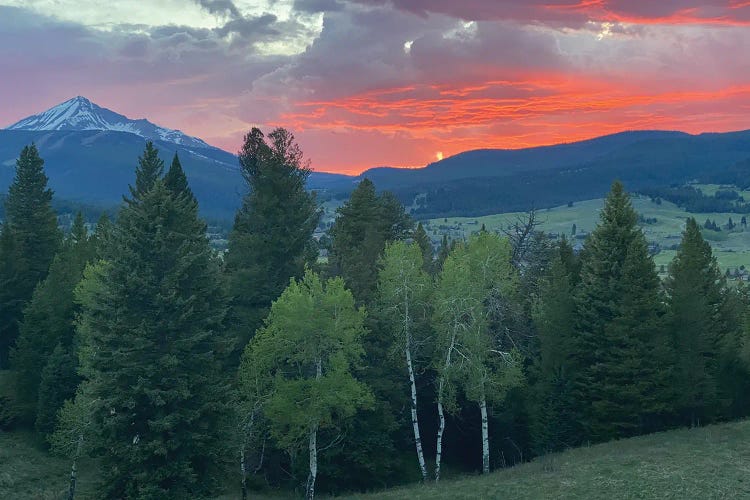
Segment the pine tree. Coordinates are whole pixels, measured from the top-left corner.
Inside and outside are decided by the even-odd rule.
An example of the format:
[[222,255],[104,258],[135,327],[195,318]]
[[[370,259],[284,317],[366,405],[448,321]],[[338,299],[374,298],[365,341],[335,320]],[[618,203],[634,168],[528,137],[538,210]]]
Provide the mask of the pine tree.
[[423,259],[423,265],[422,267],[424,271],[430,273],[433,269],[433,250],[431,241],[421,222],[419,222],[415,231],[413,238],[419,247],[421,251]]
[[57,414],[66,401],[72,399],[80,382],[80,378],[77,373],[78,362],[76,353],[72,349],[73,345],[64,345],[60,342],[46,358],[44,367],[41,373],[37,399],[35,428],[41,435],[48,436],[54,431],[57,421]]
[[24,302],[17,292],[22,286],[22,275],[19,265],[21,257],[11,228],[5,223],[0,230],[0,369],[7,369],[9,364],[7,359],[17,337],[18,325],[22,314]]
[[665,284],[667,291],[669,309],[668,324],[675,347],[676,364],[673,382],[678,415],[682,423],[693,425],[709,420],[717,410],[718,396],[717,379],[722,338],[727,331],[725,312],[726,304],[725,281],[713,256],[709,243],[705,241],[695,220],[690,217],[686,224],[680,249],[669,267],[669,275]]
[[233,229],[229,237],[229,245],[225,260],[229,281],[231,305],[228,323],[236,339],[234,362],[238,362],[242,350],[266,317],[271,304],[287,286],[290,278],[302,276],[306,264],[312,263],[317,256],[317,249],[312,236],[320,217],[315,196],[304,190],[310,171],[292,134],[281,127],[270,132],[267,142],[260,129],[254,128],[245,137],[245,142],[239,154],[241,170],[250,190],[235,218]]
[[332,251],[328,258],[334,273],[343,277],[347,286],[359,302],[368,303],[372,300],[376,288],[377,276],[377,262],[384,249],[387,242],[405,238],[409,233],[413,224],[410,218],[404,212],[403,207],[393,195],[388,192],[378,195],[372,182],[368,179],[363,179],[352,193],[348,202],[337,210],[338,216],[330,231],[332,239]]
[[90,398],[95,402],[93,420],[102,450],[105,483],[102,495],[112,498],[188,498],[207,494],[216,478],[214,467],[222,461],[222,422],[229,403],[226,382],[220,371],[226,351],[222,325],[226,306],[217,262],[206,236],[206,225],[198,216],[198,205],[182,193],[173,193],[160,178],[153,178],[154,162],[143,159],[157,157],[148,145],[138,171],[132,198],[122,209],[104,250],[104,258],[98,265],[88,268],[76,293],[82,309],[78,325],[81,367]]
[[13,243],[5,242],[5,250],[0,255],[4,261],[0,265],[6,273],[3,302],[0,306],[0,310],[4,316],[0,333],[0,368],[7,368],[10,351],[15,343],[22,318],[22,309],[30,298],[36,285],[46,277],[53,258],[58,249],[60,241],[60,233],[57,227],[57,218],[51,206],[52,192],[47,186],[48,179],[43,168],[44,162],[39,156],[36,145],[24,147],[16,164],[16,173],[6,201],[6,220],[3,228],[4,238],[13,239]]
[[579,421],[583,429],[582,439],[597,441],[631,435],[644,425],[644,420],[656,410],[656,405],[645,404],[649,397],[645,388],[660,386],[662,375],[652,369],[659,364],[662,350],[654,348],[662,342],[663,330],[659,324],[658,280],[652,261],[648,255],[646,241],[637,225],[637,216],[621,183],[615,182],[600,215],[601,221],[587,241],[582,262],[580,284],[575,295],[576,309],[576,336],[570,355],[574,397],[580,414]]
[[[60,406],[51,407],[46,403],[36,403],[47,360],[57,346],[68,351],[66,355],[59,353],[55,375],[59,375],[65,380],[75,379],[75,365],[70,376],[62,376],[59,371],[62,358],[74,358],[74,322],[78,309],[74,301],[74,289],[83,276],[84,267],[95,257],[96,250],[88,236],[82,214],[78,213],[71,232],[51,264],[47,278],[37,286],[24,312],[24,318],[16,346],[12,353],[12,365],[18,373],[19,393],[29,406],[37,408],[37,420],[42,412],[41,421],[46,422],[38,428],[41,432],[47,433],[52,431],[53,418]],[[45,399],[61,402],[73,396],[77,383],[64,384],[51,377],[46,380]]]
[[164,163],[158,156],[158,151],[154,146],[152,141],[147,141],[144,152],[138,159],[138,165],[136,168],[136,174],[135,185],[129,187],[133,201],[139,201],[153,186],[158,179],[163,175]]
[[574,407],[571,391],[571,376],[568,358],[575,335],[575,317],[574,287],[577,280],[577,262],[569,244],[564,239],[560,244],[552,261],[548,277],[542,282],[540,299],[533,313],[534,322],[538,330],[539,355],[534,392],[534,420],[532,424],[534,445],[537,453],[543,453],[560,450],[575,445],[579,434],[576,425]]
[[240,368],[240,376],[244,393],[255,395],[259,385],[265,386],[264,412],[271,425],[273,436],[284,449],[294,450],[306,442],[309,454],[309,474],[306,490],[308,500],[314,497],[318,468],[318,435],[322,430],[339,425],[359,408],[372,403],[369,389],[352,377],[352,370],[359,362],[363,354],[362,338],[366,331],[364,327],[365,311],[361,308],[357,309],[352,294],[345,288],[342,278],[335,278],[323,283],[316,274],[308,270],[301,281],[293,280],[278,300],[274,302],[265,326],[246,348]]
[[188,184],[188,181],[180,162],[176,152],[170,167],[164,177],[164,182],[167,188],[174,193],[181,193],[188,197],[190,200],[195,201],[195,197]]

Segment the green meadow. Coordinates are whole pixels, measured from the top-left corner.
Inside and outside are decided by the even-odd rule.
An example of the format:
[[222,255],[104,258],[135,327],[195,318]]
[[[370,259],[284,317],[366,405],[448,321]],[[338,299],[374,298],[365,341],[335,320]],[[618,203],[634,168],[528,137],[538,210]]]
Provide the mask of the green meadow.
[[[632,201],[634,207],[645,220],[640,224],[649,242],[659,244],[660,252],[653,257],[657,267],[668,264],[674,256],[676,247],[680,241],[685,222],[688,217],[694,217],[702,225],[707,218],[713,220],[720,226],[724,226],[731,217],[736,226],[732,231],[724,229],[719,232],[704,229],[704,236],[711,244],[721,268],[733,271],[741,266],[750,267],[750,229],[741,227],[740,222],[743,214],[731,213],[710,213],[692,214],[667,201],[657,203],[644,196],[634,195]],[[549,233],[564,235],[575,243],[585,241],[585,236],[595,228],[599,219],[599,212],[603,205],[604,199],[595,199],[575,203],[571,206],[562,206],[538,211],[539,229]],[[473,232],[478,231],[483,224],[490,231],[502,231],[517,221],[524,219],[525,213],[507,213],[480,217],[467,217],[426,220],[426,228],[434,242],[439,242],[445,232],[452,239],[464,239]],[[718,186],[709,185],[705,188],[717,190]],[[576,227],[574,236],[573,231],[574,223]]]

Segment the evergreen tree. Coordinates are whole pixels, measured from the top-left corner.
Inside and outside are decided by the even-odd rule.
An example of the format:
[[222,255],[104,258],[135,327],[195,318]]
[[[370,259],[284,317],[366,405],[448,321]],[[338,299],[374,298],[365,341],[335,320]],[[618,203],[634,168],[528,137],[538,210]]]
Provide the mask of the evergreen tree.
[[453,245],[449,244],[447,235],[443,234],[435,263],[434,262],[436,272],[441,271],[444,263],[453,247]]
[[403,207],[393,195],[387,192],[379,196],[376,192],[374,184],[368,179],[363,179],[352,193],[348,202],[337,210],[338,216],[330,231],[332,239],[332,252],[329,257],[334,273],[342,276],[357,300],[364,303],[369,303],[373,297],[376,288],[377,276],[377,262],[384,249],[387,242],[405,238],[409,233],[413,224],[410,218],[404,211]]
[[36,145],[24,147],[16,163],[15,177],[10,187],[6,203],[6,221],[3,228],[4,238],[13,239],[13,243],[5,242],[5,250],[0,255],[5,262],[0,263],[0,268],[6,269],[5,285],[3,302],[0,306],[0,310],[4,316],[0,333],[0,368],[7,367],[10,351],[17,338],[24,305],[30,299],[36,285],[46,277],[53,258],[58,249],[60,241],[60,233],[57,227],[57,218],[51,206],[52,192],[47,186],[48,179],[43,168],[44,162],[39,156]]
[[37,399],[35,429],[42,435],[48,436],[54,431],[57,421],[57,416],[65,401],[72,399],[80,382],[80,378],[77,373],[78,362],[76,353],[72,350],[72,345],[64,345],[60,342],[46,358],[44,367],[41,373]]
[[302,276],[306,264],[312,263],[317,256],[317,249],[312,236],[321,216],[314,195],[307,192],[305,187],[310,171],[303,159],[302,152],[289,131],[279,128],[270,133],[267,142],[260,129],[254,128],[245,137],[245,142],[239,154],[241,170],[249,189],[235,218],[233,229],[229,237],[228,252],[225,257],[226,269],[229,279],[231,306],[228,323],[236,339],[234,359],[238,362],[240,354],[267,314],[273,300],[277,298],[289,283],[289,279]]
[[21,258],[15,239],[8,224],[4,224],[0,231],[0,369],[7,369],[9,364],[7,359],[17,337],[18,325],[22,314],[24,302],[17,292],[22,286],[23,277],[19,265]]
[[180,162],[176,152],[170,167],[164,177],[164,182],[167,188],[174,193],[181,193],[190,198],[190,200],[195,201],[195,197],[188,184],[188,181]]
[[278,300],[274,302],[265,326],[247,347],[240,368],[243,391],[251,395],[258,395],[258,385],[264,386],[264,412],[271,425],[272,434],[283,448],[293,450],[306,442],[309,454],[309,474],[306,490],[308,500],[314,497],[318,466],[318,434],[326,428],[340,425],[342,420],[352,416],[359,407],[368,405],[371,401],[369,389],[352,377],[352,370],[360,361],[363,354],[362,338],[366,331],[364,327],[365,309],[356,309],[352,294],[345,288],[342,278],[335,278],[323,283],[316,274],[308,270],[301,281],[293,280]]
[[[74,222],[71,232],[52,262],[48,276],[35,290],[24,312],[24,318],[17,343],[12,355],[12,365],[18,373],[19,394],[28,405],[37,409],[37,419],[46,422],[37,428],[46,434],[53,430],[54,416],[60,406],[51,406],[46,402],[37,404],[40,386],[48,359],[57,346],[68,353],[58,353],[56,361],[57,365],[45,382],[45,401],[56,401],[60,403],[73,396],[77,384],[75,380],[75,365],[71,366],[72,373],[64,376],[60,373],[62,360],[74,359],[74,321],[78,308],[74,300],[74,289],[83,276],[84,267],[95,257],[95,249],[87,234],[83,216],[79,213]],[[55,376],[61,376],[61,381],[56,381]],[[64,385],[63,380],[74,381]]]
[[678,415],[682,423],[693,425],[709,420],[717,410],[718,396],[717,379],[722,338],[727,330],[725,311],[725,281],[713,256],[709,243],[705,241],[695,220],[690,217],[686,224],[680,249],[669,267],[669,275],[665,283],[669,305],[668,325],[675,347],[676,364],[673,383]]
[[111,498],[188,498],[206,495],[217,478],[215,468],[222,460],[222,423],[228,407],[227,383],[220,372],[227,345],[221,334],[226,305],[217,262],[206,236],[206,225],[198,216],[198,205],[182,193],[174,193],[159,179],[152,176],[154,162],[143,159],[157,157],[148,145],[138,170],[132,199],[125,202],[104,251],[104,258],[98,265],[88,268],[76,293],[82,309],[78,325],[81,367],[90,398],[95,404],[92,417],[103,455],[104,496]]
[[164,163],[158,156],[158,151],[154,146],[152,141],[147,141],[144,152],[138,159],[138,165],[136,168],[136,174],[135,185],[129,187],[133,201],[139,201],[153,186],[158,179],[163,175]]
[[664,350],[656,348],[663,342],[663,330],[659,324],[660,306],[658,299],[659,282],[642,233],[637,226],[637,216],[621,183],[615,182],[600,215],[601,221],[587,241],[582,262],[580,285],[575,295],[576,309],[576,336],[570,355],[574,397],[580,414],[579,421],[583,429],[582,439],[598,441],[631,435],[644,426],[644,419],[658,411],[657,405],[647,401],[654,396],[647,391],[662,385],[662,374],[653,368],[669,360],[658,359]]
[[576,443],[579,433],[576,427],[574,404],[571,392],[571,376],[568,358],[575,335],[575,317],[574,286],[577,279],[576,259],[569,244],[563,239],[552,261],[549,275],[541,285],[540,299],[534,311],[534,321],[538,331],[539,355],[537,370],[537,380],[534,390],[534,420],[532,425],[534,445],[537,453],[556,451],[572,446]]
[[431,241],[421,222],[419,222],[415,231],[413,238],[421,250],[423,261],[422,269],[426,272],[432,272],[433,266],[433,250]]

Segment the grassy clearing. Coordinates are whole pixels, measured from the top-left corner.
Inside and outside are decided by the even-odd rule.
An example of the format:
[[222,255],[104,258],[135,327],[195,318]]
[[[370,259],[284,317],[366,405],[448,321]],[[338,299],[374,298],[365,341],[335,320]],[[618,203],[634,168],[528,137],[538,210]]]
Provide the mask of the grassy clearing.
[[[0,499],[26,499],[55,500],[67,497],[70,462],[64,459],[51,456],[45,451],[32,432],[16,432],[10,433],[0,431]],[[96,463],[91,460],[84,460],[79,465],[77,499],[94,499],[93,492],[96,477]]]
[[512,498],[517,500],[559,498],[614,499],[711,499],[750,498],[750,420],[690,430],[678,430],[572,450],[539,458],[533,462],[487,475],[443,482],[439,485],[405,487],[371,494],[346,497],[353,500],[380,499],[439,500]]
[[[643,223],[642,227],[649,242],[658,243],[662,249],[661,253],[655,256],[657,266],[666,265],[675,254],[669,248],[679,244],[685,221],[688,217],[695,217],[701,225],[707,218],[716,221],[720,225],[724,225],[730,218],[739,226],[733,231],[724,230],[720,232],[705,231],[704,235],[711,243],[720,266],[724,269],[735,269],[743,265],[750,268],[750,230],[743,230],[738,224],[743,214],[725,213],[691,214],[664,200],[661,204],[653,203],[649,198],[636,196],[632,199],[634,208],[646,219],[656,219],[656,223]],[[539,211],[538,215],[541,222],[540,229],[550,233],[563,234],[577,242],[596,227],[599,219],[599,212],[603,205],[603,198],[575,203],[572,207],[564,206]],[[455,239],[462,239],[481,228],[483,223],[489,231],[499,231],[525,215],[521,213],[509,213],[480,217],[433,219],[427,222],[428,234],[438,243],[444,233]],[[577,240],[571,233],[575,223]]]

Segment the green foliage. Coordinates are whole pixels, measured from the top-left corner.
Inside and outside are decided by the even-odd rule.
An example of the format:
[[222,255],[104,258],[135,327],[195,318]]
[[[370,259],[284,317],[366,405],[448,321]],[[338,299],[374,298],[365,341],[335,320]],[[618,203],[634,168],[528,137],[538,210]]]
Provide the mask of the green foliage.
[[143,153],[138,159],[138,165],[136,169],[136,177],[135,186],[130,186],[132,201],[139,201],[154,185],[163,173],[164,163],[158,156],[158,151],[151,141],[147,141],[145,149]]
[[582,438],[596,441],[631,435],[644,425],[645,419],[659,411],[657,401],[661,398],[654,391],[663,384],[664,373],[658,368],[668,361],[662,348],[664,329],[660,323],[661,307],[658,296],[659,282],[642,233],[636,224],[637,216],[621,183],[615,182],[600,215],[602,221],[587,240],[582,263],[580,285],[576,292],[576,336],[570,357],[574,393],[584,432]]
[[0,326],[0,368],[7,368],[10,352],[15,343],[22,318],[22,309],[31,296],[36,285],[46,277],[51,263],[60,243],[60,233],[57,227],[57,218],[51,206],[52,192],[47,186],[48,179],[43,168],[44,162],[39,156],[36,145],[24,147],[16,163],[16,173],[6,201],[6,221],[3,227],[3,241],[0,246]]
[[431,241],[421,222],[419,222],[414,232],[413,239],[420,249],[422,254],[423,261],[423,265],[422,267],[425,272],[433,272],[433,250]]
[[[74,289],[83,276],[84,267],[95,258],[95,241],[89,238],[80,212],[70,234],[53,260],[47,278],[37,286],[24,312],[24,317],[16,347],[12,353],[12,365],[19,375],[19,392],[30,406],[36,406],[41,382],[48,359],[57,345],[66,353],[58,353],[56,364],[47,381],[45,398],[46,402],[56,402],[57,406],[49,407],[42,405],[37,408],[47,416],[42,417],[44,432],[50,432],[54,422],[53,418],[62,402],[73,395],[75,388],[75,364],[62,363],[62,358],[71,359],[75,357],[74,334],[74,320],[79,309],[74,300]],[[71,373],[64,374],[59,371],[66,365]],[[55,381],[55,377],[62,377],[59,383]]]
[[538,333],[539,355],[535,368],[536,382],[533,393],[534,399],[534,420],[532,424],[534,437],[534,447],[538,453],[560,450],[575,444],[579,431],[576,424],[575,403],[572,396],[571,378],[569,357],[572,353],[575,336],[575,319],[574,284],[577,280],[577,260],[567,242],[563,240],[553,258],[548,276],[541,285],[540,299],[536,305],[533,316]]
[[419,245],[397,241],[386,245],[378,278],[378,293],[374,308],[385,333],[389,335],[393,354],[401,358],[406,347],[412,350],[412,355],[416,354],[416,348],[425,344],[425,334],[429,327],[432,280],[424,270],[424,263]]
[[188,184],[187,178],[180,163],[177,153],[175,153],[174,157],[169,169],[164,177],[165,186],[173,193],[177,195],[183,194],[188,197],[193,201],[196,201],[193,193]]
[[343,277],[347,286],[360,303],[368,303],[373,299],[377,282],[377,262],[385,247],[386,242],[403,239],[410,233],[413,223],[396,198],[388,192],[378,195],[372,182],[365,178],[352,193],[347,203],[337,210],[338,217],[330,231],[332,239],[332,249],[329,259],[333,273]]
[[301,281],[293,280],[272,307],[265,325],[247,347],[240,370],[240,376],[245,390],[255,392],[259,376],[267,375],[268,395],[264,411],[272,426],[272,433],[281,446],[288,449],[295,449],[307,438],[312,426],[329,427],[354,414],[357,408],[371,404],[371,396],[368,389],[351,376],[352,369],[358,365],[363,355],[362,339],[366,331],[364,327],[365,309],[355,307],[353,298],[340,278],[330,279],[324,284],[316,274],[308,270]]
[[200,496],[210,490],[215,479],[215,469],[223,459],[222,429],[229,402],[225,377],[220,372],[228,349],[221,330],[226,306],[218,264],[205,236],[206,226],[198,217],[197,204],[185,196],[170,192],[161,179],[151,180],[156,169],[149,159],[157,156],[147,147],[138,170],[133,196],[122,209],[104,250],[102,263],[88,269],[76,293],[82,308],[79,324],[81,372],[86,380],[88,396],[96,402],[93,419],[106,473],[102,497],[181,498]]
[[272,303],[286,287],[290,279],[302,276],[306,264],[314,262],[318,252],[312,234],[321,216],[314,196],[304,189],[310,173],[292,133],[279,127],[270,133],[267,142],[260,129],[254,128],[246,136],[240,155],[240,166],[249,189],[235,218],[233,229],[229,237],[229,248],[225,258],[230,291],[231,307],[227,323],[236,339],[235,352],[235,364],[239,359],[241,352],[260,326]]
[[57,413],[65,402],[73,398],[80,381],[77,371],[78,361],[71,345],[58,344],[47,359],[40,378],[36,410],[35,429],[42,435],[48,435],[53,432],[57,421]]
[[675,373],[672,382],[676,398],[675,405],[681,422],[694,425],[701,421],[705,421],[716,415],[718,399],[717,377],[719,372],[721,350],[724,337],[728,334],[727,293],[725,281],[712,254],[711,247],[703,238],[697,222],[690,217],[686,224],[680,249],[669,268],[669,275],[665,283],[669,307],[668,323],[675,349]]
[[[517,272],[511,262],[511,249],[508,241],[490,233],[483,232],[471,237],[467,245],[460,245],[448,256],[441,273],[436,292],[434,326],[437,333],[436,350],[436,363],[441,376],[445,381],[444,403],[449,408],[454,406],[456,387],[460,387],[468,399],[477,402],[484,398],[492,402],[501,402],[508,390],[521,382],[520,355],[512,350],[505,352],[499,349],[506,324],[492,322],[493,313],[514,299],[518,284]],[[449,354],[451,358],[449,363],[444,362]]]

